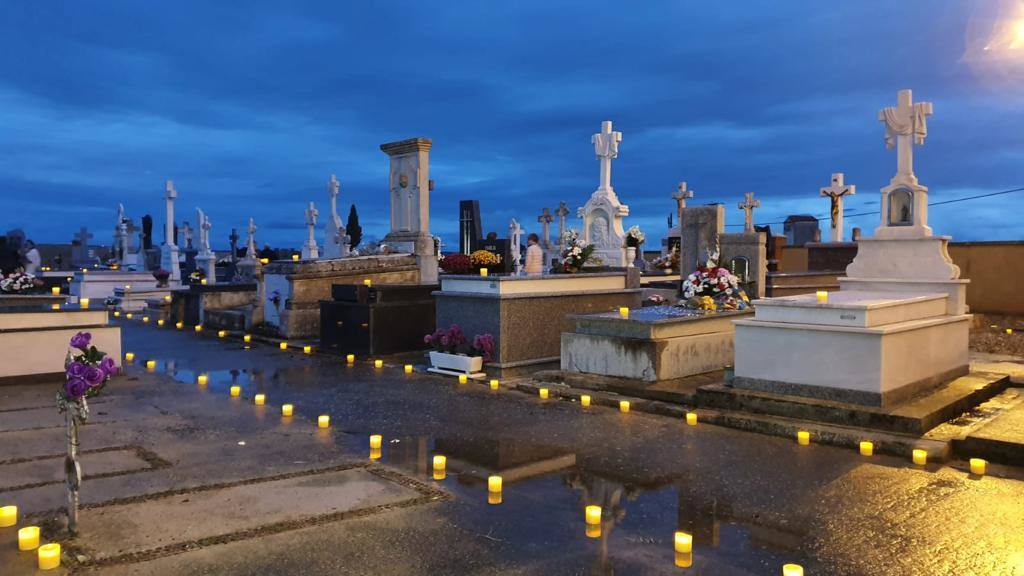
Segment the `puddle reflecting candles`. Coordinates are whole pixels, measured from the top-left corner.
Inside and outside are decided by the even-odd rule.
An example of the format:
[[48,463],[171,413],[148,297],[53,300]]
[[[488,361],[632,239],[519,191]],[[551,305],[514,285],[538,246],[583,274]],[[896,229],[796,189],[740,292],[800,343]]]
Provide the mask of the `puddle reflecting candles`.
[[293,414],[293,404],[283,404],[281,407],[281,413],[283,417],[291,417]]
[[236,397],[240,396],[241,389],[239,385],[234,385],[230,387],[230,396],[232,397]]
[[369,460],[379,460],[382,456],[382,452],[380,448],[371,448],[369,456]]
[[861,441],[859,444],[859,450],[861,455],[866,456],[872,456],[874,448],[873,442],[869,441]]
[[62,305],[55,303],[51,305],[51,309],[54,310],[60,310]]
[[18,530],[18,549],[21,551],[26,551],[33,550],[39,547],[39,527],[35,526],[28,526]]
[[692,553],[692,535],[682,531],[676,531],[674,534],[674,551],[680,553]]
[[980,458],[972,458],[969,460],[970,470],[971,474],[980,475],[986,475],[987,461]]
[[254,404],[258,406],[263,406],[265,403],[265,394],[259,393],[254,396]]
[[797,432],[797,440],[799,445],[805,445],[805,446],[810,444],[810,432],[801,430]]
[[675,566],[681,568],[688,568],[692,567],[693,559],[692,553],[675,552]]
[[61,547],[59,543],[49,543],[39,547],[37,554],[37,564],[39,570],[47,570],[59,568],[61,560]]
[[782,572],[783,576],[804,576],[804,571],[801,565],[795,564],[785,564],[782,568]]
[[539,388],[538,392],[540,399],[548,399],[549,397],[549,390],[546,388]]
[[583,407],[589,407],[591,404],[591,396],[589,395],[581,395],[580,398],[580,402]]
[[0,507],[0,527],[9,527],[17,525],[18,509],[17,505],[8,505]]
[[330,424],[330,415],[319,415],[318,418],[318,428],[329,428]]
[[686,415],[686,423],[691,426],[695,426],[698,422],[698,418],[697,413],[693,412],[687,412]]
[[624,413],[628,413],[630,410],[630,402],[626,400],[622,400],[619,402],[619,406],[620,412]]
[[922,449],[914,449],[912,452],[912,460],[915,465],[921,466],[925,466],[927,463],[928,454],[926,450]]

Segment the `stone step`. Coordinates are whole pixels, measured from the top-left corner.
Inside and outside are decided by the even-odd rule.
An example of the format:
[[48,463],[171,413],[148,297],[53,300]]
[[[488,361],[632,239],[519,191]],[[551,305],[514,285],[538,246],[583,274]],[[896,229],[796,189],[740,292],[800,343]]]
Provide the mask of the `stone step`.
[[774,287],[797,286],[832,285],[838,286],[838,277],[845,276],[845,272],[829,271],[822,271],[820,272],[772,273],[767,274],[766,281],[768,285]]
[[979,457],[997,463],[1024,467],[1024,389],[1011,389],[1003,393],[998,399],[1003,406],[996,414],[968,432],[966,437],[953,440],[955,452],[964,458]]

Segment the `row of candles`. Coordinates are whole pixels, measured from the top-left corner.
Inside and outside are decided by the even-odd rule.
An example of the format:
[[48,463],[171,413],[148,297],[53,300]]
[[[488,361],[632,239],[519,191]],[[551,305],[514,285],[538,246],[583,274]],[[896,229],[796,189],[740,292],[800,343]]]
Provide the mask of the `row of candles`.
[[[18,546],[20,551],[37,551],[37,564],[39,570],[50,570],[59,567],[61,562],[61,547],[59,543],[52,543],[40,544],[40,528],[36,526],[26,526],[18,529]],[[13,527],[18,524],[18,507],[14,505],[0,506],[0,528]]]

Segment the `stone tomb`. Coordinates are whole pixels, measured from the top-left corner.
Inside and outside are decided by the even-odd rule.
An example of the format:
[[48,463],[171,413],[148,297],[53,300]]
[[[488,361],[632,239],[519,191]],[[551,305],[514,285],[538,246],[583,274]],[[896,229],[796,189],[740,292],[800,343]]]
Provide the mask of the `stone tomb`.
[[654,306],[630,311],[630,318],[621,318],[618,312],[573,316],[575,331],[561,334],[561,369],[566,372],[588,373],[651,382],[679,378],[721,369],[733,362],[734,319],[748,315],[750,311],[705,312],[672,306]]
[[[157,281],[150,272],[136,272],[121,270],[100,270],[94,269],[87,272],[75,271],[70,284],[70,294],[79,298],[89,298],[94,305],[101,305],[104,299],[115,296],[116,289],[123,289],[127,286],[129,291],[133,290],[138,291],[157,289]],[[141,309],[141,305],[136,309]]]
[[21,309],[7,309],[0,313],[0,383],[7,381],[16,381],[20,383],[34,379],[60,379],[65,373],[64,363],[71,337],[80,331],[91,332],[93,344],[113,358],[117,366],[121,365],[121,338],[120,327],[109,324],[108,310],[102,308],[49,310],[36,307]]
[[497,276],[441,275],[441,291],[434,293],[437,309],[437,328],[446,329],[452,324],[458,324],[470,340],[475,334],[491,334],[495,340],[496,349],[491,364],[501,368],[558,361],[561,353],[561,334],[573,329],[572,315],[603,312],[623,307],[640,308],[642,291],[639,287],[639,273],[617,272],[532,276]]
[[411,351],[426,348],[422,337],[435,331],[435,304],[432,292],[438,289],[437,285],[335,285],[332,289],[332,300],[320,302],[320,348],[346,353],[377,355]]

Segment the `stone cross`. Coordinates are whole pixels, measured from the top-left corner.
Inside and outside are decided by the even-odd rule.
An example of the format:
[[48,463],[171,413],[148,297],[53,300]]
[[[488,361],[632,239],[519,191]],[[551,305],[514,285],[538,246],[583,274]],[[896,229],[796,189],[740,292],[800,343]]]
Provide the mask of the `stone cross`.
[[310,258],[314,259],[319,257],[319,252],[315,237],[315,228],[319,214],[315,206],[314,202],[310,201],[308,207],[305,212],[306,222],[308,230],[308,237],[303,249],[303,258]]
[[601,164],[600,189],[611,189],[611,160],[617,158],[618,146],[622,139],[622,133],[612,131],[612,121],[602,121],[602,132],[592,135],[592,144],[594,145],[596,157],[600,160]]
[[927,134],[926,117],[933,114],[933,104],[929,102],[913,103],[911,89],[898,91],[897,106],[883,109],[878,113],[878,120],[885,123],[885,142],[888,149],[897,147],[897,171],[898,175],[913,176],[913,144],[923,145]]
[[231,261],[236,263],[237,259],[237,243],[240,237],[239,236],[236,228],[232,228],[229,236],[229,240],[231,248]]
[[247,240],[247,251],[246,258],[251,259],[256,259],[255,236],[257,229],[253,218],[250,217],[247,231],[248,235]]
[[510,253],[515,274],[520,274],[522,266],[521,261],[521,253],[520,246],[523,229],[514,217],[510,222],[509,231]]
[[843,208],[844,196],[855,195],[855,186],[844,184],[844,173],[833,173],[831,179],[831,186],[827,188],[820,188],[820,194],[821,196],[830,198],[831,205],[830,209],[831,223],[831,242],[842,242],[843,238]]
[[209,234],[210,230],[212,230],[212,224],[209,219],[201,209],[197,207],[197,223],[199,235],[199,249],[200,253],[207,254],[211,252]]
[[177,192],[174,187],[172,180],[167,180],[165,188],[166,218],[166,227],[165,244],[171,246],[175,246],[174,211],[173,203],[177,196]]
[[677,203],[677,212],[680,234],[680,239],[682,236],[682,216],[687,200],[694,197],[694,190],[687,190],[687,182],[680,182],[677,187],[677,191],[671,196]]
[[346,238],[347,234],[337,210],[337,200],[340,193],[340,183],[333,173],[329,180],[327,189],[330,201],[330,210],[326,220],[324,232],[325,243],[322,258],[334,258],[347,257],[349,250]]
[[551,247],[550,236],[550,224],[554,219],[549,209],[546,207],[542,209],[542,214],[538,216],[537,220],[542,226],[542,247],[547,248]]
[[558,241],[560,254],[565,248],[564,243],[565,221],[566,217],[570,212],[565,202],[563,200],[559,205],[555,212],[558,218]]
[[93,234],[89,232],[86,227],[81,227],[80,231],[75,234],[75,238],[79,243],[80,246],[87,247],[91,238],[93,238]]
[[744,232],[754,232],[753,214],[753,210],[760,207],[760,201],[754,199],[754,193],[752,192],[745,193],[745,201],[741,203],[737,206],[745,212],[745,227]]
[[192,249],[192,229],[188,222],[184,221],[181,229],[186,249]]

